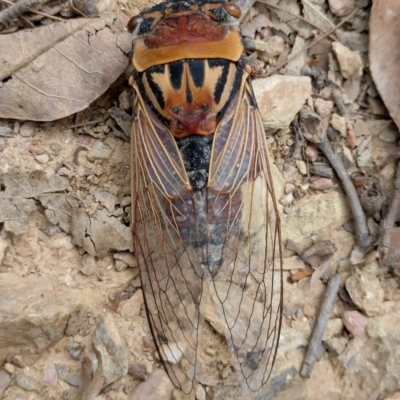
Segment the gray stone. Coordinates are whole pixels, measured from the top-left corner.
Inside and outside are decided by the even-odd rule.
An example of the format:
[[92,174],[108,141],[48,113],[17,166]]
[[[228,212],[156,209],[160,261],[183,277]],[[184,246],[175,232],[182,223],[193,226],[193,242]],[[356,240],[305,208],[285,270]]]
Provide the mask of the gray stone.
[[111,148],[99,140],[95,140],[93,144],[91,145],[89,150],[87,154],[87,159],[92,162],[98,160],[106,160],[110,158],[112,152]]
[[128,400],[162,400],[167,399],[171,396],[174,386],[165,371],[161,369],[157,369],[152,373],[147,381],[141,383],[128,398]]
[[15,274],[9,273],[0,274],[0,363],[4,362],[8,354],[13,353],[23,354],[24,352],[39,353],[45,350],[62,338],[70,315],[77,307],[81,299],[82,294],[69,288],[68,291],[54,289],[53,283],[44,276],[37,277],[30,274],[22,278]]
[[80,360],[79,359],[83,351],[84,347],[82,344],[75,342],[69,342],[68,344],[67,342],[66,348],[67,352],[68,352],[72,359],[76,360]]
[[10,383],[11,382],[11,378],[9,374],[5,371],[4,370],[0,370],[0,395],[3,393]]
[[29,121],[24,123],[23,124],[20,128],[20,132],[19,130],[20,135],[24,137],[28,137],[32,136],[33,133],[36,126],[35,122]]
[[22,373],[16,375],[15,380],[18,386],[27,391],[35,391],[39,393],[42,391],[42,387],[39,382],[38,382],[33,378]]
[[272,130],[276,130],[288,128],[295,116],[302,108],[305,101],[311,94],[311,82],[309,77],[301,77],[277,75],[271,77],[254,80],[253,85],[254,91],[263,121],[266,128]]
[[379,282],[378,278],[363,270],[355,269],[353,273],[346,281],[346,288],[353,302],[369,316],[375,316],[383,313],[383,308],[384,292]]
[[125,340],[121,338],[117,326],[113,317],[110,313],[106,313],[97,326],[93,336],[93,346],[101,353],[103,366],[104,385],[106,386],[123,376],[127,374],[128,370],[129,351],[126,344]]

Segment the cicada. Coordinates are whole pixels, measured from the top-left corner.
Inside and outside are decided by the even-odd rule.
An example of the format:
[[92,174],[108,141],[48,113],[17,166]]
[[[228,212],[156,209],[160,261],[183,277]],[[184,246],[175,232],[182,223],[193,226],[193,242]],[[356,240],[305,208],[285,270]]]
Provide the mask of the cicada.
[[282,286],[280,226],[264,129],[250,82],[252,70],[243,57],[243,45],[239,26],[240,8],[232,2],[198,0],[172,1],[156,5],[131,19],[128,26],[133,35],[132,61],[134,69],[130,82],[135,91],[134,116],[132,131],[132,221],[135,254],[138,260],[148,320],[159,357],[173,383],[187,393],[192,391],[202,372],[203,332],[205,315],[212,306],[218,317],[217,325],[226,338],[235,370],[243,386],[256,393],[266,384],[276,357],[281,324]]

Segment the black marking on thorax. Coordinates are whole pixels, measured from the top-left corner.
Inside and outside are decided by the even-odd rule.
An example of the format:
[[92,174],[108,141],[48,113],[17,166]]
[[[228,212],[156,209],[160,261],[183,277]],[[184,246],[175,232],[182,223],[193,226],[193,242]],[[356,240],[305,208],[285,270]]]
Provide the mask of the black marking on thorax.
[[177,144],[181,154],[187,174],[193,190],[196,191],[201,190],[205,188],[208,180],[208,174],[210,161],[212,141],[213,137],[211,136],[201,136],[194,135],[178,140]]

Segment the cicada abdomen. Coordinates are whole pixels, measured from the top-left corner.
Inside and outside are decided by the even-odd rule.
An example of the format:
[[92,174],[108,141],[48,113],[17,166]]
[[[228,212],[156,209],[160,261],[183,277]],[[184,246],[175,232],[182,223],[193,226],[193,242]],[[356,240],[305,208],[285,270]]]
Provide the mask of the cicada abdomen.
[[226,337],[236,372],[242,385],[252,391],[259,391],[267,382],[276,356],[281,320],[282,286],[280,228],[264,130],[251,87],[248,68],[242,57],[243,48],[238,23],[240,8],[231,2],[187,0],[161,3],[131,19],[129,27],[133,32],[133,75],[130,81],[136,93],[135,114],[132,130],[132,222],[135,250],[139,264],[148,320],[160,358],[174,384],[189,394],[201,372],[202,332],[205,310],[211,305],[217,310],[219,329]]

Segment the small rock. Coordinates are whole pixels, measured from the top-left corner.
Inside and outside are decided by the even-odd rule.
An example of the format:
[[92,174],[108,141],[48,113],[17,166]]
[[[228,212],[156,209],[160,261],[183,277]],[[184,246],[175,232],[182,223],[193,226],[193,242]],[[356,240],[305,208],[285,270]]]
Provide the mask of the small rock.
[[105,160],[110,158],[111,154],[111,148],[103,143],[103,142],[99,140],[95,140],[93,144],[92,143],[87,154],[87,159],[92,162],[96,161],[97,160]]
[[258,79],[253,82],[253,86],[256,98],[265,127],[272,130],[286,129],[303,106],[304,103],[311,93],[311,81],[309,77],[301,77],[276,75],[271,77],[262,79]]
[[143,381],[146,381],[149,377],[152,371],[152,368],[148,365],[142,362],[134,362],[129,365],[128,374],[129,374],[133,377],[139,379]]
[[10,383],[11,382],[11,378],[9,374],[5,371],[4,370],[0,370],[0,395],[4,392]]
[[14,365],[9,363],[5,363],[4,365],[4,369],[7,373],[11,374],[15,373],[15,367]]
[[103,189],[97,189],[94,193],[95,199],[96,201],[101,203],[107,210],[111,212],[115,210],[115,206],[120,203],[119,202],[118,198],[111,193],[108,192]]
[[142,382],[128,398],[128,400],[162,400],[170,398],[171,394],[174,389],[174,386],[167,374],[163,369],[157,369],[152,373],[147,381]]
[[68,168],[64,167],[60,167],[62,168],[58,169],[57,174],[61,176],[65,176],[69,178],[71,178],[73,176],[73,172]]
[[354,8],[355,2],[355,0],[329,0],[329,6],[332,13],[340,17],[345,16],[351,13]]
[[305,162],[301,160],[296,160],[296,165],[300,173],[305,176],[307,175],[307,167]]
[[345,326],[350,333],[354,336],[358,336],[362,334],[363,333],[368,322],[367,318],[366,318],[356,310],[352,310],[354,311],[344,311],[342,315],[342,320]]
[[331,355],[336,357],[343,353],[346,347],[348,340],[348,339],[342,336],[338,337],[333,337],[325,341],[324,342],[325,346],[328,350]]
[[79,359],[84,349],[84,346],[81,344],[77,342],[69,342],[68,344],[67,342],[66,348],[67,352],[68,352],[72,359],[76,360],[80,360]]
[[0,126],[0,137],[13,137],[13,129],[11,127],[5,126]]
[[114,259],[116,260],[120,260],[122,261],[131,267],[137,267],[138,265],[137,261],[133,253],[129,252],[119,252],[114,254]]
[[356,269],[350,277],[346,281],[346,288],[353,302],[369,316],[375,316],[383,313],[383,306],[384,292],[377,278],[367,272]]
[[205,353],[209,355],[214,357],[215,355],[216,357],[217,351],[217,350],[209,347],[205,349]]
[[39,155],[35,155],[34,158],[39,162],[42,164],[45,164],[49,162],[50,158],[50,157],[46,152],[45,154]]
[[328,320],[327,326],[324,332],[322,341],[325,341],[333,337],[333,336],[337,336],[342,332],[343,328],[343,324],[341,318],[333,318]]
[[0,153],[4,151],[7,147],[8,143],[8,140],[5,138],[1,138],[0,136]]
[[347,133],[346,126],[346,121],[344,117],[343,117],[338,114],[334,113],[331,118],[330,122],[331,126],[339,132],[344,137],[346,137]]
[[315,190],[325,190],[333,188],[334,186],[332,179],[327,178],[323,178],[321,177],[311,182],[310,187]]
[[285,189],[284,190],[285,194],[293,193],[296,189],[296,186],[294,184],[290,183],[289,183],[285,185]]
[[22,356],[21,356],[17,354],[12,358],[12,363],[18,367],[20,368],[24,368],[25,366],[25,362]]
[[72,386],[78,387],[80,392],[82,393],[84,388],[84,384],[83,375],[80,373],[70,373],[67,369],[65,365],[60,364],[56,364],[55,366],[58,373],[59,378]]
[[97,267],[95,259],[92,255],[85,253],[82,259],[82,264],[83,266],[80,271],[86,276],[90,276],[96,273],[97,269]]
[[39,393],[41,392],[42,388],[42,387],[39,382],[38,382],[33,378],[21,373],[16,375],[15,380],[18,386],[27,391],[35,391]]
[[127,269],[128,267],[128,266],[125,262],[120,260],[116,260],[115,263],[115,269],[119,272],[121,272]]
[[126,196],[122,198],[121,203],[122,204],[120,204],[122,208],[124,208],[129,205],[131,204],[131,196]]
[[265,42],[265,47],[260,51],[266,51],[268,55],[273,57],[278,56],[285,50],[285,43],[281,36],[273,36]]
[[126,110],[130,109],[131,105],[129,92],[125,90],[118,96],[119,106],[120,108],[124,110]]
[[350,148],[353,149],[357,146],[357,140],[355,132],[352,125],[349,123],[345,126],[347,126],[347,133],[346,140]]
[[309,303],[305,303],[303,306],[302,310],[304,315],[307,317],[313,317],[315,315],[316,311],[314,306]]
[[361,119],[357,119],[354,124],[353,127],[355,134],[357,138],[363,136],[365,137],[370,135],[370,132],[368,127],[366,123]]
[[114,319],[110,313],[106,313],[97,326],[93,336],[93,345],[102,355],[104,383],[105,386],[108,385],[128,373],[128,365],[129,351],[124,340],[121,337]]
[[60,153],[62,148],[60,144],[58,143],[54,143],[50,144],[50,147],[54,154],[54,155],[58,156]]
[[121,302],[121,304],[119,308],[119,314],[124,318],[132,318],[136,317],[140,315],[141,308],[144,302],[142,290],[138,289],[133,295],[131,298],[125,301]]
[[202,385],[199,384],[197,387],[195,392],[195,396],[196,400],[205,400],[206,398],[206,393]]
[[0,266],[2,263],[3,259],[5,255],[6,250],[8,246],[8,242],[3,238],[0,235]]
[[310,162],[314,162],[317,160],[318,154],[318,149],[313,146],[307,146],[305,153],[306,157]]
[[29,149],[30,152],[36,155],[42,155],[46,153],[46,151],[43,147],[36,145],[31,145]]
[[348,48],[339,42],[332,43],[332,48],[338,60],[341,72],[344,78],[348,79],[354,75],[358,77],[362,75],[363,65],[361,57],[359,51],[352,51]]
[[[180,350],[185,346],[181,343],[180,342],[179,346],[175,343],[170,343],[172,344],[164,345],[162,346],[162,350],[161,352],[165,355],[166,359],[166,361],[172,364],[178,364],[181,359],[183,355],[184,350]],[[156,356],[156,358],[159,359],[159,355],[157,351]]]
[[229,366],[225,366],[222,371],[221,374],[222,379],[225,380],[231,373],[231,368]]
[[333,107],[333,101],[327,100],[325,100],[321,98],[317,98],[314,103],[314,106],[317,113],[319,115],[323,118],[328,116],[331,114]]
[[386,129],[384,130],[378,134],[379,139],[387,143],[393,143],[397,141],[399,137],[398,130]]
[[293,202],[294,198],[293,193],[288,193],[288,194],[284,196],[281,200],[281,204],[285,206],[287,206],[291,204]]
[[43,380],[47,385],[51,386],[55,386],[57,384],[58,378],[58,373],[56,369],[56,368],[53,367],[48,369],[44,372],[43,379]]
[[36,125],[34,122],[30,121],[23,123],[21,127],[20,128],[19,133],[24,137],[31,137],[33,133],[36,126]]

